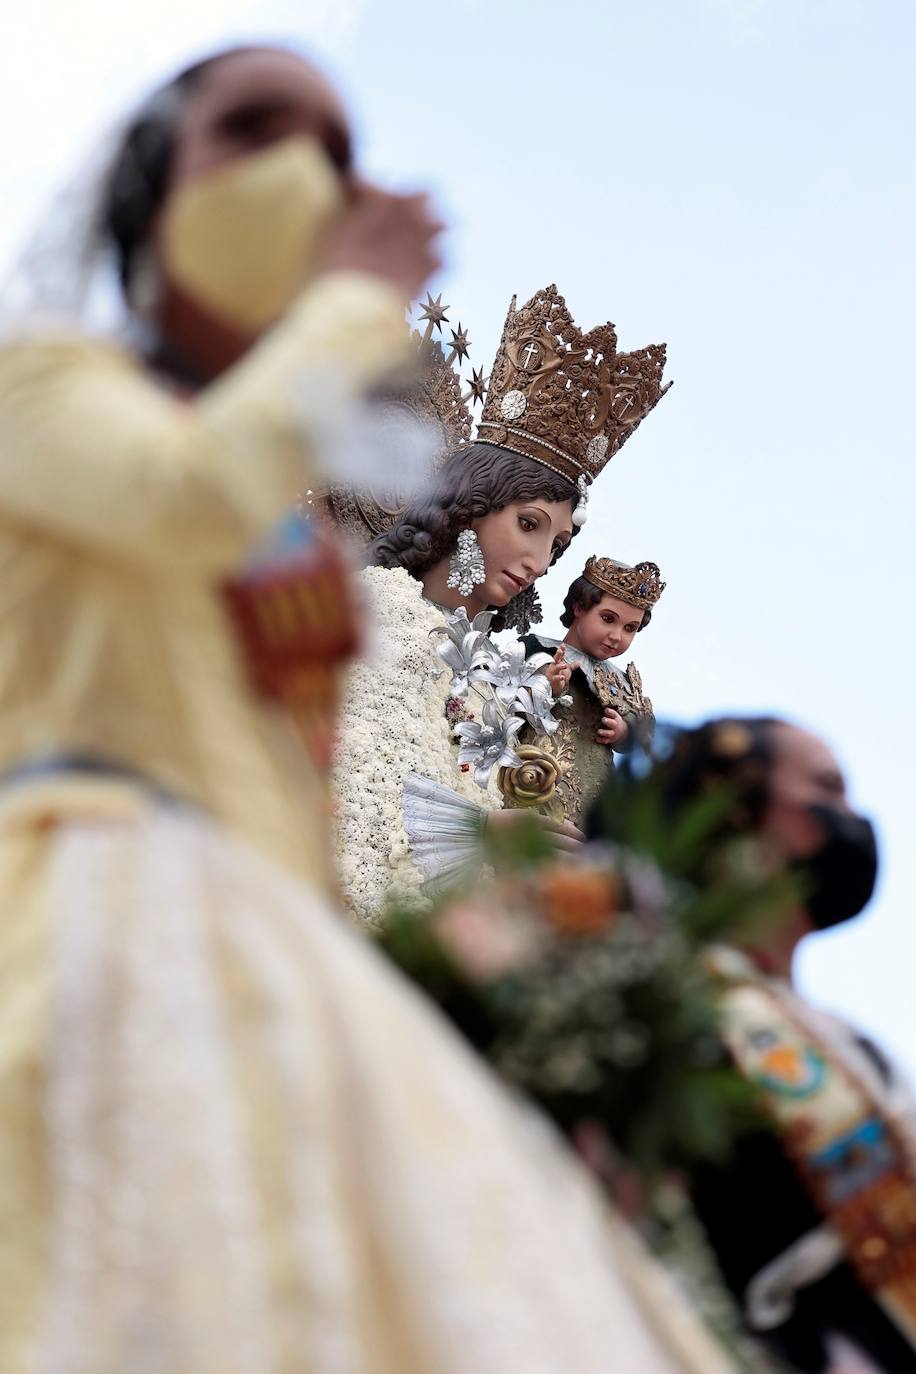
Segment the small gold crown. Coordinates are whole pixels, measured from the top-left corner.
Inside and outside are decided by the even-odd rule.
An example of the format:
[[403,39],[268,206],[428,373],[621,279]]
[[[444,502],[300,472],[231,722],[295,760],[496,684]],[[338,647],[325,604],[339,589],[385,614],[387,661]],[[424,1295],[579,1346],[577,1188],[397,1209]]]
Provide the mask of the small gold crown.
[[576,483],[581,476],[591,483],[671,385],[661,385],[666,355],[665,345],[653,345],[633,353],[618,353],[616,331],[610,322],[583,335],[577,327],[555,285],[549,285],[518,310],[513,296],[490,381],[485,405],[478,427],[477,441],[500,446],[532,458]]
[[641,562],[632,567],[610,559],[592,557],[587,560],[582,576],[602,591],[642,610],[651,609],[658,601],[667,584],[660,579],[660,569],[653,562]]

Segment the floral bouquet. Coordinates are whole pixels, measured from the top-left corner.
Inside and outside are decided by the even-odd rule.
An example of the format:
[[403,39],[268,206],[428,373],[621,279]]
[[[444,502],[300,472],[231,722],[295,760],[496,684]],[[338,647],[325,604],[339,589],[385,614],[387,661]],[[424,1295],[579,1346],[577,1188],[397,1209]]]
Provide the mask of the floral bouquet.
[[600,1141],[648,1176],[726,1154],[737,1132],[756,1121],[750,1089],[728,1063],[719,1043],[715,989],[702,957],[703,950],[775,898],[756,882],[704,893],[666,876],[652,860],[632,849],[603,844],[586,846],[577,860],[552,855],[540,830],[532,823],[486,840],[490,876],[446,892],[432,912],[390,911],[380,937],[389,956],[427,991],[506,1081],[534,1099],[577,1144]]
[[776,1365],[749,1340],[684,1190],[683,1179],[699,1161],[727,1158],[739,1134],[762,1124],[751,1085],[732,1068],[719,1039],[717,989],[706,953],[711,946],[758,926],[787,898],[783,883],[767,879],[737,849],[708,884],[687,881],[735,800],[727,791],[705,797],[673,820],[648,784],[625,796],[618,786],[602,800],[613,810],[623,842],[584,845],[577,859],[557,858],[535,820],[483,837],[490,871],[470,882],[463,875],[442,893],[432,912],[391,908],[378,936],[387,955],[430,996],[507,1084],[538,1104],[565,1134],[623,1211],[633,1219],[726,1347],[737,1371],[772,1374]]

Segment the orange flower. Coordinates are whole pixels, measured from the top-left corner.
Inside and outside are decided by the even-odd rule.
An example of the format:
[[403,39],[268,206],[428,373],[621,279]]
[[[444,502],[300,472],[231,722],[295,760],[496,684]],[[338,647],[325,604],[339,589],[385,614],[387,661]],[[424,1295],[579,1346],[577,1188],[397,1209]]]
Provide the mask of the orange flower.
[[596,934],[609,925],[618,912],[621,896],[621,884],[617,875],[605,869],[594,867],[566,867],[558,865],[544,873],[541,880],[541,898],[545,916],[553,926],[564,933],[585,935]]

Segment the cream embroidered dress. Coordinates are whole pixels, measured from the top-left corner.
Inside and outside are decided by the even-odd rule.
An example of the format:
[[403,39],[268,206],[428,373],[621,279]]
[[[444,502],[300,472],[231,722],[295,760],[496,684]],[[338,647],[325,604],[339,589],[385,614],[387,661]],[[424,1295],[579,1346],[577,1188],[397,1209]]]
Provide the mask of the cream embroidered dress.
[[468,1374],[653,1374],[717,1368],[692,1324],[655,1290],[655,1276],[607,1222],[591,1188],[545,1128],[509,1100],[431,1010],[337,916],[328,903],[324,790],[287,722],[250,694],[218,589],[309,480],[308,421],[297,398],[296,378],[314,362],[361,385],[398,351],[403,326],[396,298],[376,280],[346,274],[315,286],[245,362],[191,404],[166,397],[122,351],[78,338],[25,342],[0,351],[0,1047],[0,1374]]

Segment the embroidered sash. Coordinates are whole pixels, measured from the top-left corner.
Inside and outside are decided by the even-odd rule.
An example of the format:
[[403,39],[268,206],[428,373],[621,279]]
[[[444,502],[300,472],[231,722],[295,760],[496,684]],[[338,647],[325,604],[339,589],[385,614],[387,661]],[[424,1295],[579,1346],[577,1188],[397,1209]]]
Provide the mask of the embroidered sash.
[[848,1260],[863,1283],[916,1348],[916,1144],[904,1115],[852,1042],[846,1043],[831,1022],[807,1007],[788,988],[761,976],[732,951],[720,951],[713,959],[713,967],[723,978],[723,1037],[735,1063],[760,1091],[761,1101],[811,1197],[841,1239]]

